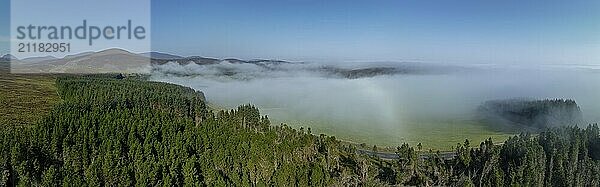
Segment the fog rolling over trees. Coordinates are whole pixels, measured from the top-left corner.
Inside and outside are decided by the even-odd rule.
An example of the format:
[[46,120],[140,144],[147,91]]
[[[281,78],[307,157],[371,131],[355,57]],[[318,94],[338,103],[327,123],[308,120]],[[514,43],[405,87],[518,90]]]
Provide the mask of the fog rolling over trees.
[[493,127],[506,130],[510,129],[514,129],[522,131],[526,130],[530,130],[535,132],[543,130],[547,128],[558,127],[568,125],[580,125],[585,123],[582,118],[582,114],[580,109],[574,100],[556,99],[537,100],[515,99],[511,99],[509,100],[498,100],[488,101],[478,108],[478,116],[480,119]]
[[[334,135],[342,130],[359,132],[370,131],[386,138],[395,144],[403,142],[402,136],[415,126],[424,121],[471,120],[476,118],[477,108],[487,101],[517,98],[538,99],[572,99],[580,106],[584,122],[600,121],[600,104],[597,97],[600,93],[600,73],[596,67],[556,66],[547,66],[457,65],[442,65],[423,63],[374,63],[334,64],[324,65],[316,63],[286,64],[264,68],[254,64],[222,62],[208,65],[167,63],[155,66],[151,79],[188,86],[205,92],[208,102],[226,107],[234,107],[240,104],[249,103],[255,104],[273,119],[285,122],[301,122],[318,130],[322,130]],[[408,69],[420,71],[404,71],[400,73],[377,74],[358,78],[350,76],[345,77],[335,76],[314,70],[321,67],[332,67],[353,70],[368,68],[392,67],[398,69]]]

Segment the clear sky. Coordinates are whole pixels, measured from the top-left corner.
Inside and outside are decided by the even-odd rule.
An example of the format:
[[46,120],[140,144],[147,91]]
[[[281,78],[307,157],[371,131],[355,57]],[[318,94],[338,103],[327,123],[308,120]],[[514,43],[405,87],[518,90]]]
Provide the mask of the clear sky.
[[[559,1],[551,0],[511,0],[493,1],[471,0],[441,0],[437,1],[411,0],[370,1],[334,0],[272,0],[268,1],[228,0],[152,0],[152,50],[184,55],[196,55],[221,58],[234,57],[246,59],[261,58],[313,61],[416,61],[450,63],[565,64],[600,64],[600,0]],[[6,39],[8,35],[8,0],[0,0],[0,26],[5,29],[0,30],[0,53],[6,52]]]
[[9,36],[10,36],[9,32],[10,26],[10,11],[9,13],[10,7],[9,0],[0,0],[0,54],[4,54],[9,53],[10,49],[9,50],[10,46],[8,42]]

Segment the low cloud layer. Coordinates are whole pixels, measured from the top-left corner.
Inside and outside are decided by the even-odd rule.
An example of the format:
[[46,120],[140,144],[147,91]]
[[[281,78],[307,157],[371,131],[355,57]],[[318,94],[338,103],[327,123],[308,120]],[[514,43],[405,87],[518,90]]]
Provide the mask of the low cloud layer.
[[[367,129],[385,134],[387,130],[394,129],[398,132],[411,128],[415,121],[434,121],[473,120],[476,109],[484,102],[490,100],[518,98],[540,99],[555,98],[573,99],[578,103],[587,122],[600,122],[600,74],[595,67],[552,66],[536,67],[482,65],[476,66],[437,66],[429,64],[421,66],[423,70],[436,69],[427,73],[401,73],[363,77],[350,79],[314,70],[323,66],[318,64],[288,64],[265,68],[252,64],[235,64],[226,62],[212,65],[199,65],[195,64],[181,65],[172,63],[156,66],[151,79],[184,85],[204,92],[209,102],[226,107],[234,107],[241,104],[251,103],[257,105],[274,120],[286,122],[305,122],[309,124],[316,124],[322,129],[336,130],[359,129]],[[336,68],[350,69],[376,67],[404,67],[405,63],[396,66],[392,63],[384,64],[364,64],[340,66],[330,65]],[[445,69],[449,71],[439,71]]]

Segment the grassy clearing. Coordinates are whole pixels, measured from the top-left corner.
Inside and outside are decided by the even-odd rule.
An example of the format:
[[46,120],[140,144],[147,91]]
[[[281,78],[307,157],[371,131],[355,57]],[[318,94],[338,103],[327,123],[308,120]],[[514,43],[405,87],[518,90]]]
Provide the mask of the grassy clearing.
[[10,126],[29,125],[42,118],[50,111],[54,104],[58,102],[59,98],[57,94],[57,89],[55,85],[55,76],[51,75],[46,75],[26,74],[22,75],[18,74],[11,74],[4,72],[0,72],[0,125],[3,127]]
[[502,143],[514,134],[506,132],[499,132],[491,129],[485,124],[475,121],[444,121],[442,122],[438,122],[422,123],[408,126],[406,131],[411,133],[405,133],[404,137],[409,141],[406,142],[414,146],[419,143],[422,143],[424,149],[445,150],[451,150],[459,143],[463,143],[467,138],[472,146],[479,146],[479,144],[489,138],[490,138],[496,143]]
[[[304,127],[304,128],[311,127],[312,134],[317,134],[321,133],[334,136],[346,142],[359,145],[363,143],[367,144],[366,148],[371,148],[376,144],[379,150],[388,151],[394,151],[396,147],[406,143],[416,147],[418,143],[422,144],[422,151],[434,150],[445,151],[451,151],[459,143],[463,143],[467,138],[471,143],[471,145],[476,146],[490,137],[495,142],[499,144],[515,134],[507,132],[499,132],[491,129],[485,124],[475,121],[461,120],[463,121],[446,121],[424,122],[416,122],[405,124],[399,127],[375,128],[371,125],[366,124],[360,125],[337,124],[318,121],[300,121],[284,122],[295,128]],[[275,123],[282,123],[280,120]]]
[[[472,120],[443,120],[422,122],[413,122],[405,124],[400,124],[384,127],[380,125],[373,125],[356,122],[352,124],[328,120],[302,119],[289,120],[290,116],[272,112],[261,110],[262,115],[268,115],[273,124],[277,125],[284,123],[299,130],[302,126],[306,131],[310,127],[312,134],[323,134],[334,136],[338,139],[346,143],[357,145],[366,144],[365,148],[370,149],[376,144],[379,151],[390,152],[394,152],[397,146],[407,143],[415,147],[420,143],[422,144],[422,151],[425,152],[430,149],[436,151],[453,151],[454,147],[459,143],[463,143],[467,138],[473,146],[479,146],[479,143],[491,137],[494,143],[502,143],[510,137],[516,135],[516,132],[500,131],[490,128],[488,124]],[[208,103],[209,107],[214,110],[226,110],[229,108],[214,103]],[[210,95],[207,97],[210,102]]]

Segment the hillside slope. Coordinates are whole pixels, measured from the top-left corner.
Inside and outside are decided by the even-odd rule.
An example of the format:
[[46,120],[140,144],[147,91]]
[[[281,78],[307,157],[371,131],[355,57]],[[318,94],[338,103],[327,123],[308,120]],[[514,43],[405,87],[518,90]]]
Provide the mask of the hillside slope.
[[86,74],[105,73],[149,73],[151,69],[150,60],[149,58],[120,49],[108,49],[103,51],[88,53],[84,53],[68,56],[64,58],[54,59],[49,59],[33,62],[28,62],[20,61],[12,63],[13,72],[18,73],[82,73]]
[[0,107],[0,128],[6,128],[9,126],[13,126],[30,125],[43,118],[59,100],[57,89],[55,83],[55,76],[49,75],[25,75],[11,74],[0,72]]

